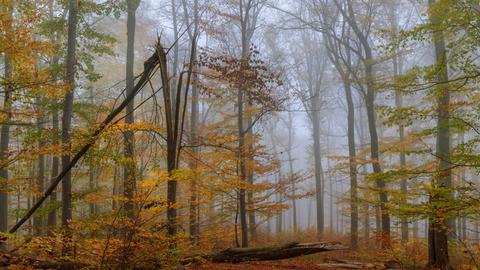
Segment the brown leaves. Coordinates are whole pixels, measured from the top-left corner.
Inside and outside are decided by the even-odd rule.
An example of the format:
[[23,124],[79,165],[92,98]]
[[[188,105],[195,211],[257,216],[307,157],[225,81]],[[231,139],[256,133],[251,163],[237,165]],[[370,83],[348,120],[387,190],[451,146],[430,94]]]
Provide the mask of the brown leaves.
[[[278,87],[282,85],[279,73],[273,72],[270,68],[260,57],[260,53],[256,47],[252,45],[249,50],[247,59],[238,59],[225,54],[214,54],[204,50],[199,55],[196,65],[206,81],[196,82],[206,95],[214,95],[220,98],[225,94],[234,94],[235,92],[226,93],[221,90],[240,90],[244,92],[249,103],[259,105],[266,109],[273,110],[280,106],[282,99],[278,93]],[[215,81],[214,86],[209,85],[207,81]]]

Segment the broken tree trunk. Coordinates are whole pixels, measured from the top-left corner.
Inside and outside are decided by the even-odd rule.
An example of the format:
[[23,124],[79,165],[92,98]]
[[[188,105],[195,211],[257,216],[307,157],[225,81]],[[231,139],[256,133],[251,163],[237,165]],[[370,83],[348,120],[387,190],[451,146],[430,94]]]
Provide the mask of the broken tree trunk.
[[303,243],[294,242],[281,246],[276,246],[261,248],[230,248],[217,253],[210,254],[203,258],[216,263],[227,262],[235,263],[247,261],[279,260],[323,252],[349,249],[347,247],[335,242],[323,243]]

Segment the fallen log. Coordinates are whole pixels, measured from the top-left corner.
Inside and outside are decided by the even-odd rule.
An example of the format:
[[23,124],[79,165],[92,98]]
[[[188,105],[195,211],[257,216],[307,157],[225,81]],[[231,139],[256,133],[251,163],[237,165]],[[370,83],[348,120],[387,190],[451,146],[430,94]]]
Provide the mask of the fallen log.
[[82,263],[71,261],[49,261],[38,259],[31,257],[16,255],[17,254],[0,253],[0,268],[15,266],[19,266],[28,267],[28,269],[43,269],[48,270],[52,269],[65,270],[87,269],[91,269],[89,265]]
[[337,242],[300,243],[296,242],[292,242],[282,246],[276,246],[260,248],[230,248],[217,253],[215,253],[202,257],[215,263],[227,262],[234,263],[249,261],[280,260],[323,252],[343,250],[349,249],[345,246],[344,246]]

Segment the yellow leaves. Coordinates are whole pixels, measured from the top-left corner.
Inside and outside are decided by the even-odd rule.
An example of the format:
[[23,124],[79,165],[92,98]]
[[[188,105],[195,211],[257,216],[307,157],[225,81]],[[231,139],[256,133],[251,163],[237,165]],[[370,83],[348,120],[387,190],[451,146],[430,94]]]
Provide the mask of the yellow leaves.
[[157,170],[155,171],[150,173],[147,178],[144,179],[139,183],[142,188],[152,188],[158,186],[158,185],[167,181],[170,179],[168,172],[169,171],[163,170]]

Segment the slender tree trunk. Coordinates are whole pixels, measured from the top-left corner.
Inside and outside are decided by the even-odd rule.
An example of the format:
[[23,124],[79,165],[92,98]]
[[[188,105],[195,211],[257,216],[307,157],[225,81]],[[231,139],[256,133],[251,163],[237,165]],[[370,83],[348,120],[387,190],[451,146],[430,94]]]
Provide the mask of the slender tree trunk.
[[[374,61],[368,38],[358,25],[353,7],[352,0],[347,0],[347,11],[345,12],[336,0],[335,3],[339,9],[341,9],[352,29],[359,40],[363,48],[365,54],[363,62],[365,69],[366,89],[366,93],[364,98],[367,112],[368,125],[370,136],[370,151],[373,173],[377,175],[381,174],[382,172],[380,164],[379,143],[376,124],[375,109],[375,87],[373,67]],[[382,228],[381,229],[381,242],[383,246],[388,247],[390,246],[390,216],[387,208],[388,196],[385,190],[386,186],[385,182],[383,178],[377,178],[376,182],[376,186],[379,190],[380,211]]]
[[348,124],[348,140],[350,171],[350,201],[351,211],[350,234],[350,238],[351,248],[355,250],[358,248],[358,202],[357,179],[356,152],[355,145],[355,128],[354,124],[355,118],[354,111],[355,111],[352,94],[351,86],[347,78],[343,80],[344,82],[345,93],[347,102],[348,118],[347,116]]
[[[404,147],[403,147],[405,139],[405,128],[401,123],[398,128],[400,144],[402,146],[400,150],[399,158],[400,164],[400,168],[404,169],[406,166],[406,157]],[[393,53],[393,74],[396,79],[402,72],[402,61],[401,57],[398,57],[398,49],[399,48],[395,47]],[[392,5],[390,9],[390,18],[393,30],[395,37],[398,33],[398,20],[396,14],[397,7],[392,1]],[[408,241],[408,224],[407,220],[405,216],[401,216],[401,241],[404,243]],[[402,195],[402,203],[405,204],[407,195],[407,180],[404,178],[401,179],[400,187]],[[403,99],[402,94],[399,89],[395,89],[395,103],[397,108],[401,108],[403,105]]]
[[[289,166],[289,170],[290,178],[295,181],[295,179],[293,179],[294,175],[294,162],[292,154],[293,141],[294,141],[295,134],[293,126],[293,116],[291,112],[289,112],[288,115],[288,138],[287,153]],[[298,231],[297,219],[297,215],[296,198],[295,200],[296,192],[296,187],[295,182],[292,182],[292,215],[293,231],[296,232]]]
[[[57,103],[55,102],[52,114],[52,144],[57,145],[60,143],[59,138],[59,116],[57,107]],[[59,173],[60,160],[58,155],[53,154],[52,156],[51,173],[51,177],[52,181]],[[57,227],[57,212],[55,207],[49,212],[48,217],[48,226],[51,229]],[[53,206],[57,204],[57,194],[54,190],[50,197],[50,202]]]
[[[171,82],[172,100],[172,104],[176,104],[177,89],[176,88],[178,81],[178,73],[177,71],[179,63],[179,42],[175,42],[173,45],[173,51],[172,49],[173,57],[172,55],[173,60],[172,67],[172,77],[170,81]],[[172,21],[173,35],[174,40],[177,41],[179,36],[177,17],[177,5],[176,0],[171,0]]]
[[[73,102],[75,86],[75,69],[76,59],[75,52],[76,48],[77,26],[78,0],[69,0],[68,33],[68,37],[66,63],[66,71],[65,78],[69,88],[65,96],[64,101],[62,124],[62,141],[65,151],[62,155],[62,163],[63,169],[66,169],[71,160],[71,146],[70,138],[71,124],[73,116]],[[62,186],[62,225],[66,230],[64,247],[63,252],[67,255],[71,254],[72,250],[71,244],[72,244],[71,232],[69,232],[69,224],[72,219],[72,186],[71,171],[69,170],[63,179]]]
[[[191,239],[195,245],[198,244],[200,233],[200,210],[198,188],[198,178],[196,174],[193,175],[190,185],[191,191],[189,213],[189,228]],[[190,144],[194,146],[192,149],[194,160],[189,165],[194,172],[197,168],[200,149],[196,146],[198,138],[199,105],[199,92],[196,86],[192,85],[191,102],[190,131]],[[194,29],[193,34],[189,27],[187,30],[189,38],[192,44],[196,43],[195,39],[198,31],[199,16],[198,11],[198,0],[194,0],[193,13],[193,21]],[[190,24],[189,16],[186,0],[182,0],[182,2],[184,13],[184,18],[189,26]],[[197,59],[196,49],[193,58],[195,62]],[[197,75],[193,73],[193,80],[197,81]],[[174,28],[175,35],[178,36],[178,30]],[[172,6],[174,5],[174,1],[172,1]],[[172,15],[176,18],[175,14]],[[174,19],[174,25],[176,20]]]
[[[89,166],[89,186],[90,192],[96,191],[98,187],[98,183],[96,177],[96,170],[95,161],[91,160],[90,159]],[[94,202],[90,202],[89,205],[89,211],[90,216],[92,216],[96,214],[98,205]],[[95,107],[95,102],[94,97],[93,88],[89,88],[90,94],[90,104]]]
[[480,242],[480,222],[477,220],[475,220],[474,223],[474,227],[475,239],[475,243],[479,244]]
[[[257,241],[257,230],[256,226],[255,208],[254,193],[251,189],[248,193],[247,191],[248,219],[249,232],[251,241]],[[248,133],[249,142],[248,147],[248,157],[251,164],[254,162],[253,153],[254,149],[253,148],[253,127],[251,127]],[[251,170],[247,170],[247,179],[249,184],[253,186],[254,182],[254,175]],[[249,128],[253,123],[252,116],[247,116],[247,125]],[[248,106],[251,106],[251,103],[249,101]]]
[[[45,154],[39,154],[37,159],[38,173],[36,179],[35,191],[39,194],[43,193],[45,177]],[[44,222],[43,213],[37,213],[34,217],[33,224],[34,222],[34,235],[42,235],[43,231]],[[41,115],[43,112],[40,111],[40,106],[38,106],[38,113],[39,115],[37,119],[37,130],[39,137],[38,144],[38,148],[41,149],[45,146],[41,135],[43,131],[43,124],[44,119]],[[37,102],[41,103],[40,99],[37,99]]]
[[116,165],[114,165],[113,181],[112,194],[112,211],[114,211],[118,209],[118,200],[115,198],[120,194],[119,190],[118,169]]
[[[243,98],[243,90],[239,89],[237,95],[238,103],[237,101],[238,111],[238,125],[239,143],[238,147],[239,165],[239,173],[241,181],[246,181],[245,155],[244,154],[245,143],[243,123],[243,107],[244,103]],[[244,188],[240,188],[239,193],[239,213],[240,217],[241,237],[242,247],[248,247],[248,233],[247,222],[245,190]]]
[[[276,215],[275,220],[275,230],[276,234],[280,234],[282,231],[282,213],[281,211]],[[277,144],[275,138],[273,134],[269,134],[271,135],[271,140],[273,151],[273,153],[275,160],[279,160],[279,158],[277,148]],[[276,183],[278,186],[281,184],[282,172],[281,162],[277,172],[276,176],[275,174],[276,179]],[[283,203],[282,202],[282,197],[280,193],[276,191],[275,196],[275,200],[277,204]]]
[[[8,149],[10,137],[9,133],[10,127],[8,123],[1,126],[0,131],[0,184],[0,232],[7,232],[8,228],[8,182],[9,178],[8,167]],[[12,66],[9,52],[6,52],[4,62],[4,76],[5,80],[4,91],[3,109],[5,113],[5,122],[8,122],[12,118],[11,109],[12,104],[11,97],[13,87],[12,83]],[[13,5],[10,4],[3,7],[3,8],[7,15],[7,21],[11,22],[13,15]],[[10,40],[12,34],[11,27],[11,23],[6,24],[6,38]],[[0,250],[4,248],[4,246],[0,244]]]
[[[95,178],[95,170],[93,165],[90,165],[89,168],[89,186],[90,192],[91,192],[96,189]],[[89,205],[89,215],[92,216],[96,214],[96,204],[92,202],[90,202]]]
[[[190,234],[193,241],[197,245],[198,241],[200,231],[198,219],[199,204],[198,199],[199,201],[197,182],[197,175],[195,172],[190,184],[191,188],[190,206],[189,219],[189,224]],[[198,90],[196,87],[192,87],[191,119],[191,127],[190,136],[191,144],[194,145],[197,143],[198,114],[199,107],[198,104],[199,95],[198,94]],[[198,148],[194,146],[193,153],[195,160],[190,163],[190,168],[195,171],[197,168]]]
[[[247,176],[245,160],[247,158],[245,155],[245,142],[244,119],[244,87],[240,86],[237,95],[238,117],[238,133],[239,137],[238,142],[239,171],[240,181],[245,182],[247,181]],[[239,209],[242,247],[248,247],[248,233],[247,216],[246,193],[245,189],[242,187],[239,191]],[[249,41],[247,35],[248,12],[243,12],[243,0],[240,0],[241,24],[241,50],[242,69],[245,69],[246,65],[248,65],[248,45]],[[245,9],[250,10],[249,5]]]
[[[313,144],[315,171],[315,176],[316,198],[316,209],[317,231],[317,237],[320,238],[322,237],[324,230],[324,208],[322,188],[323,182],[322,180],[323,176],[323,170],[321,157],[320,136],[320,126],[318,112],[318,106],[312,106],[313,109],[312,114],[313,134],[313,138],[314,146]],[[312,99],[316,99],[315,97]]]
[[[377,135],[376,120],[374,102],[375,97],[373,81],[373,71],[370,63],[373,61],[372,57],[367,57],[366,64],[367,88],[367,93],[365,98],[367,113],[368,124],[370,135],[370,154],[371,156],[373,173],[378,175],[382,173],[380,163],[378,133]],[[386,186],[385,181],[381,178],[376,179],[376,185],[379,190],[379,197],[380,203],[379,207],[381,224],[381,240],[382,246],[390,246],[390,218],[387,207],[388,197],[385,190]]]
[[[404,126],[400,124],[399,129],[399,133],[400,145],[402,146],[400,150],[401,151],[399,156],[400,162],[400,168],[406,168],[406,156],[403,147],[405,139],[404,130]],[[407,219],[404,215],[401,218],[401,239],[403,243],[408,241],[409,232]],[[407,180],[404,178],[401,179],[400,187],[402,195],[402,203],[405,204],[408,202],[406,201],[407,195]],[[402,96],[400,92],[396,91],[395,99],[397,108],[402,108]]]
[[[133,220],[135,215],[135,206],[134,199],[136,187],[136,168],[134,152],[135,141],[133,131],[129,130],[124,132],[125,152],[126,161],[124,167],[124,195],[126,200],[124,205],[124,209],[127,217],[131,220]],[[127,7],[128,11],[127,18],[127,48],[126,71],[126,91],[127,95],[133,92],[134,84],[134,53],[136,18],[136,11],[141,0],[127,0]],[[134,98],[128,104],[126,108],[126,113],[125,122],[127,125],[135,123],[134,110]]]
[[[59,122],[58,103],[55,99],[50,103],[52,103],[52,139],[51,143],[54,145],[60,144],[59,135]],[[51,230],[57,226],[57,213],[56,209],[57,201],[57,194],[54,190],[50,197],[50,202],[52,206],[54,206],[48,214],[47,220],[47,224],[50,230],[48,230],[49,234],[52,235]],[[52,160],[51,165],[51,173],[50,178],[53,182],[54,177],[58,175],[60,162],[59,156],[54,153],[51,156]],[[54,0],[49,0],[49,19],[52,20],[54,19]],[[51,62],[54,67],[58,65],[59,59],[58,55],[54,55]],[[56,44],[55,33],[50,37],[51,44]],[[53,81],[57,81],[57,74],[51,77]]]
[[333,209],[334,199],[333,186],[333,182],[337,180],[337,178],[336,177],[332,178],[332,176],[329,181],[329,193],[330,191],[329,200],[330,198],[329,207],[329,223],[330,231],[332,232],[334,231],[333,224],[333,214],[334,210]]
[[[433,187],[438,190],[443,190],[440,192],[436,192],[430,195],[430,203],[437,208],[435,213],[441,213],[434,217],[430,217],[429,221],[428,236],[429,258],[428,269],[451,269],[448,251],[448,224],[442,210],[443,201],[451,198],[451,193],[449,190],[452,186],[451,182],[450,155],[450,142],[449,115],[450,93],[447,85],[439,89],[437,96],[437,112],[438,116],[437,125],[436,154],[439,158],[439,163],[437,173],[432,181]],[[446,53],[446,47],[442,30],[433,33],[433,41],[435,49],[435,56],[436,66],[438,70],[437,79],[440,82],[448,82],[448,73]],[[429,0],[430,16],[431,23],[435,25],[439,23],[439,15],[432,12],[432,8],[435,4],[435,0]]]

